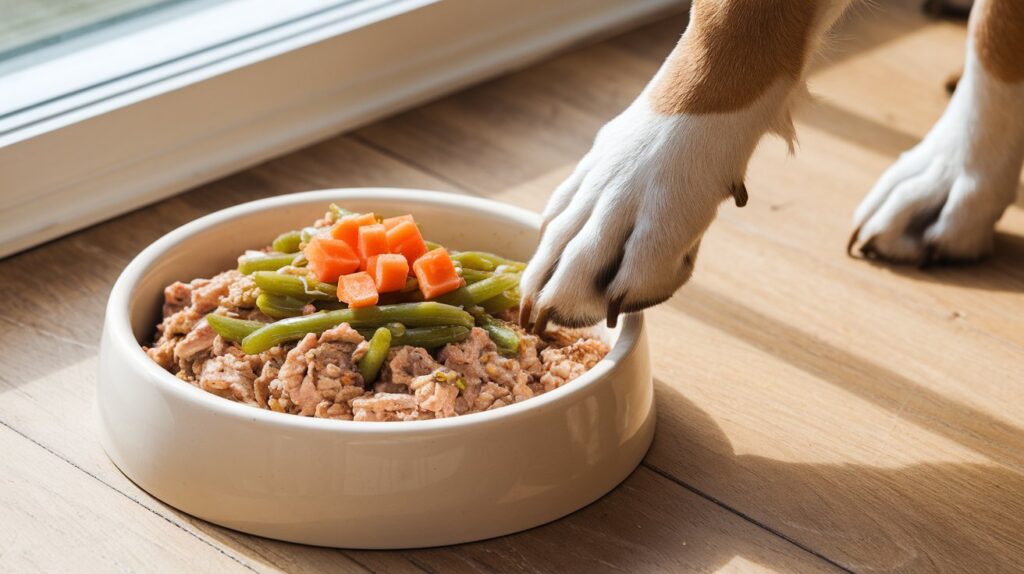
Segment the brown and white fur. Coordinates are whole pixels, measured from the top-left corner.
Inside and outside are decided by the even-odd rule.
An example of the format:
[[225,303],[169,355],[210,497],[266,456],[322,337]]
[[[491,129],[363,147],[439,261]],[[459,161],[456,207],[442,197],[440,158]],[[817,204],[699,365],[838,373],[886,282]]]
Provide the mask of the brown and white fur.
[[[853,0],[694,0],[688,27],[671,55],[636,100],[600,130],[591,149],[554,193],[545,209],[541,243],[520,284],[524,299],[521,322],[541,328],[550,320],[571,326],[591,325],[606,317],[613,325],[619,313],[644,309],[666,300],[691,277],[702,237],[723,201],[733,198],[740,207],[748,200],[744,180],[747,164],[759,140],[770,131],[792,142],[795,133],[789,111],[806,93],[804,77],[810,58],[832,24]],[[1014,200],[1024,157],[1024,0],[979,0],[973,9],[964,74],[945,112],[920,144],[905,153],[883,175],[855,212],[850,249],[856,246],[867,256],[898,262],[977,259],[992,250],[995,223]]]

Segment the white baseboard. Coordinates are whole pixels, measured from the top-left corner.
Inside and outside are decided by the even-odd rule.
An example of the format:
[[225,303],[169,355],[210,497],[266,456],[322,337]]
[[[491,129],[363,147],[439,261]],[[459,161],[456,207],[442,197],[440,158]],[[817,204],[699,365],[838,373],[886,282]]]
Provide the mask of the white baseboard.
[[147,87],[154,94],[0,147],[0,256],[4,256],[209,181],[467,85],[542,58],[574,42],[684,7],[678,0],[442,0],[341,32],[319,31],[324,37],[259,61],[221,70],[206,70],[191,81],[178,77],[173,86]]

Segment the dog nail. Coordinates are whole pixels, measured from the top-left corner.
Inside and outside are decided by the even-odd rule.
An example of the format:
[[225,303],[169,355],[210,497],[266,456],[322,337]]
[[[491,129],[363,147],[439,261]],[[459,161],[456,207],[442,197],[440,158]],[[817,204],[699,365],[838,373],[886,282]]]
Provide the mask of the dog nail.
[[730,189],[730,192],[733,196],[737,207],[744,207],[748,201],[748,192],[745,185],[742,181],[739,185],[733,184]]
[[617,322],[623,298],[620,296],[609,301],[607,313],[607,324],[608,328],[613,329],[617,326]]
[[854,230],[849,238],[846,248],[846,252],[849,257],[853,257],[853,249],[859,237],[861,229],[864,224],[860,224]]
[[544,307],[538,313],[536,324],[534,324],[533,333],[537,335],[542,335],[546,331],[548,324],[550,312],[550,308]]
[[532,294],[523,298],[521,302],[518,319],[521,327],[529,332],[530,329],[530,320],[532,312],[533,302]]

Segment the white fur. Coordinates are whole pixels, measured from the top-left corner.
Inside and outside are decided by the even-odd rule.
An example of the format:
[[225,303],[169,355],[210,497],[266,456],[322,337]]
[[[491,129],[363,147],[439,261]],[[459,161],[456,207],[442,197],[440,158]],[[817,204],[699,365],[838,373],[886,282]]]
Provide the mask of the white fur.
[[986,255],[992,250],[995,223],[1015,198],[1024,157],[1024,84],[1006,84],[988,74],[974,56],[973,47],[969,42],[965,72],[946,111],[920,144],[905,153],[883,175],[855,212],[854,225],[860,227],[858,241],[864,242],[866,254],[900,262],[925,262],[926,258],[945,260],[970,260]]
[[[791,138],[793,129],[788,112],[790,99],[802,91],[794,90],[792,82],[778,82],[752,105],[736,113],[666,116],[652,111],[647,89],[624,112],[600,129],[593,146],[567,180],[555,192],[545,212],[546,233],[522,280],[523,295],[535,295],[535,307],[552,309],[555,321],[571,324],[593,324],[604,317],[610,300],[621,299],[623,312],[666,300],[689,278],[701,237],[713,220],[722,201],[732,198],[729,188],[743,183],[746,165],[759,139],[769,130]],[[601,288],[599,278],[605,270],[613,269],[621,256],[621,264],[606,290]]]

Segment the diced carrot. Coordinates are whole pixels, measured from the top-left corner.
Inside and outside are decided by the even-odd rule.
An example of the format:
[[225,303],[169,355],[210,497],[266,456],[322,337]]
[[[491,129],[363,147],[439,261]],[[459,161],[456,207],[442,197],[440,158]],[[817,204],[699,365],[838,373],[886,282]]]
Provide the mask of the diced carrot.
[[373,213],[359,214],[346,216],[340,219],[332,228],[330,233],[332,237],[347,242],[354,250],[357,246],[358,236],[358,229],[363,226],[376,224],[376,219]]
[[374,284],[373,278],[366,272],[358,272],[341,276],[338,281],[338,288],[337,293],[338,299],[353,308],[366,307],[376,305],[378,301],[378,293]]
[[464,280],[458,273],[446,249],[438,248],[423,255],[417,259],[413,265],[415,275],[418,281],[420,289],[425,299],[432,299],[459,288],[464,284]]
[[378,293],[398,291],[404,288],[409,272],[409,266],[405,257],[399,254],[381,254],[369,258],[367,262],[367,272],[373,277]]
[[410,214],[402,215],[383,219],[382,224],[389,230],[396,226],[403,221],[407,221],[415,223],[413,216]]
[[308,266],[317,276],[320,281],[327,282],[336,282],[339,276],[356,271],[359,267],[359,258],[353,249],[344,241],[321,236],[312,239],[303,250],[308,262]]
[[367,261],[371,257],[376,255],[385,254],[389,252],[385,226],[381,224],[373,224],[364,226],[358,228],[358,233],[357,252],[359,256],[361,264],[361,268],[365,270]]
[[387,240],[390,252],[404,255],[411,267],[416,260],[428,251],[426,244],[423,239],[418,227],[413,221],[403,221],[387,231]]

